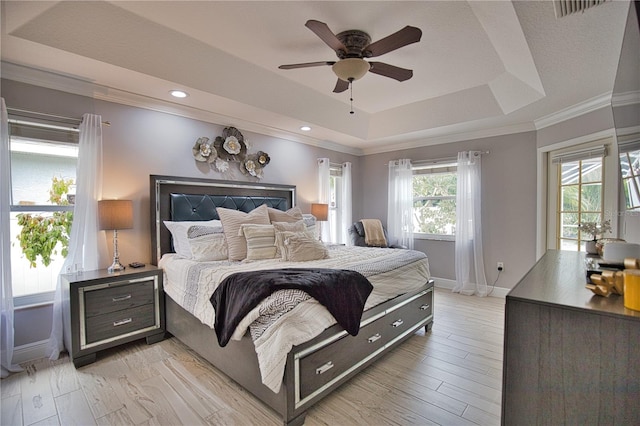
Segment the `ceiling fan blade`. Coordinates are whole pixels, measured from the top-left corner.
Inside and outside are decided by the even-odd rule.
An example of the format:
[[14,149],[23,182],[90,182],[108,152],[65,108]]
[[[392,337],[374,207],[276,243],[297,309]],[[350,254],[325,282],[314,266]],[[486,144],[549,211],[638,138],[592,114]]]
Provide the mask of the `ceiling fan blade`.
[[305,25],[308,28],[312,31],[322,40],[330,47],[337,52],[341,50],[345,53],[347,49],[344,45],[329,28],[327,24],[316,20],[308,20]]
[[390,35],[369,45],[362,50],[365,57],[376,57],[410,44],[420,41],[423,32],[418,28],[410,26],[407,26],[393,34]]
[[346,91],[349,87],[349,82],[347,82],[338,78],[337,81],[336,85],[333,91],[335,93],[340,93]]
[[413,71],[409,69],[406,69],[384,63],[380,62],[369,62],[371,66],[369,71],[376,74],[391,78],[401,82],[410,79],[413,75]]
[[281,65],[277,68],[282,69],[293,69],[311,67],[322,66],[329,65],[330,66],[335,64],[335,61],[319,61],[317,62],[304,63],[294,64]]

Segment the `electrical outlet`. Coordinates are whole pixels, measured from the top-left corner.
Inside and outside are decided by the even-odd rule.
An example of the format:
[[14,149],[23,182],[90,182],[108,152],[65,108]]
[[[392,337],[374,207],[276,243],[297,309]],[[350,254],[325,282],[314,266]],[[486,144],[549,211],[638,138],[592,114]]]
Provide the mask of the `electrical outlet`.
[[504,269],[504,263],[502,262],[497,262],[497,270],[499,271],[503,271]]

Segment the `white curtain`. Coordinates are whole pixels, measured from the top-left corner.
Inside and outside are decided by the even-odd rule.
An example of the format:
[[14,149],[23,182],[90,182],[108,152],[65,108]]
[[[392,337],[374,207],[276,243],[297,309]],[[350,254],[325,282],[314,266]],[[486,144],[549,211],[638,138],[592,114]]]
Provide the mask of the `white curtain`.
[[341,178],[342,186],[340,208],[341,206],[340,223],[340,232],[339,234],[340,238],[338,243],[349,245],[351,241],[348,234],[348,230],[352,223],[352,187],[351,164],[349,161],[342,164],[342,173]]
[[482,236],[481,205],[481,153],[477,151],[458,152],[457,176],[456,215],[455,250],[455,261],[456,283],[452,291],[468,295],[487,296],[487,285],[484,266]]
[[[330,202],[330,162],[329,158],[318,158],[318,203],[329,204]],[[318,222],[320,229],[320,236],[323,241],[331,241],[331,221],[327,222]]]
[[14,340],[14,310],[12,288],[11,263],[10,220],[11,185],[8,116],[4,99],[0,97],[1,103],[1,133],[0,137],[2,145],[0,149],[0,204],[1,208],[0,225],[0,245],[2,286],[1,295],[1,311],[0,315],[1,377],[5,378],[12,372],[22,371],[21,367],[13,364]]
[[[104,233],[100,233],[98,225],[97,202],[101,198],[102,184],[102,138],[101,115],[85,114],[79,129],[79,149],[76,180],[76,194],[74,212],[69,244],[69,251],[62,268],[61,273],[99,269],[99,259],[105,257],[106,243]],[[62,304],[62,292],[60,279],[58,279],[54,302],[52,329],[46,354],[52,359],[57,359],[64,346]]]
[[413,228],[413,176],[411,162],[408,158],[389,162],[388,203],[387,226],[387,230],[389,238],[389,244],[398,244],[414,249]]

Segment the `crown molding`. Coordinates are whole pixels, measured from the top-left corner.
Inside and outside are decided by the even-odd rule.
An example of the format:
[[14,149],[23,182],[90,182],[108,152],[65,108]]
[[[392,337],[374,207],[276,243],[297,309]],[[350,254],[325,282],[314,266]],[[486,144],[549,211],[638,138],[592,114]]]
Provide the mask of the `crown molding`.
[[612,101],[612,92],[607,92],[607,93],[597,96],[580,103],[571,106],[535,120],[534,121],[535,129],[538,130],[566,121],[597,110],[606,107],[611,107]]
[[363,151],[358,148],[348,147],[334,142],[301,135],[281,129],[246,120],[167,101],[92,83],[59,74],[43,71],[3,61],[1,64],[2,68],[2,78],[46,88],[89,97],[99,100],[135,107],[225,126],[232,125],[243,130],[282,139],[343,153],[359,156],[363,155]]
[[612,96],[612,103],[611,101],[613,107],[620,107],[638,104],[640,103],[640,91],[631,91],[627,92],[617,93]]
[[[362,148],[349,147],[335,142],[299,134],[278,128],[226,115],[112,88],[60,74],[35,69],[4,61],[0,64],[2,68],[2,78],[106,101],[160,112],[224,126],[233,125],[244,130],[272,137],[357,156],[361,156],[421,147],[539,130],[605,107],[610,107],[614,101],[616,107],[640,103],[640,92],[636,91],[621,93],[612,98],[611,91],[530,122],[508,126],[480,128],[482,122],[462,123],[420,133],[403,143],[383,144],[374,147]],[[441,135],[432,135],[437,132]]]
[[419,138],[400,144],[387,145],[363,149],[365,155],[376,154],[401,150],[418,148],[428,146],[479,139],[485,138],[526,132],[536,130],[533,123],[524,123],[508,126],[471,130],[464,132],[453,133],[457,127],[459,129],[463,126],[468,126],[464,124],[449,126],[450,133],[437,136]]

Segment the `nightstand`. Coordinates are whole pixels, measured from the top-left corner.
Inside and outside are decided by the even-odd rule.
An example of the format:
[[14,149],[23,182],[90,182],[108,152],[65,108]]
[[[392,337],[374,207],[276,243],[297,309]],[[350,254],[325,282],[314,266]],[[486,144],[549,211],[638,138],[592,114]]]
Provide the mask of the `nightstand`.
[[79,367],[94,362],[98,351],[145,337],[149,345],[164,339],[165,320],[164,313],[164,301],[162,285],[162,270],[152,265],[141,268],[128,267],[123,271],[109,274],[106,270],[86,271],[78,274],[62,274],[64,334],[65,345],[75,366]]

